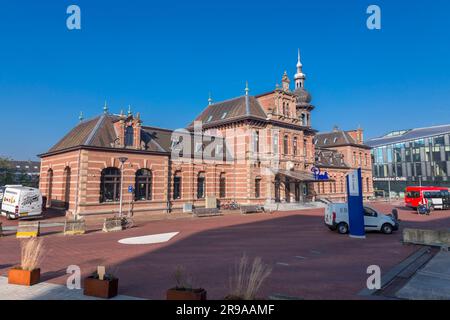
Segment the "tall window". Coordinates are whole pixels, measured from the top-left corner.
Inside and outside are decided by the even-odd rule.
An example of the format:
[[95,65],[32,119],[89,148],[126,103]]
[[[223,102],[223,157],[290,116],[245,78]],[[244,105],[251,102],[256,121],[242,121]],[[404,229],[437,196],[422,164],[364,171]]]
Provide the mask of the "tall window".
[[70,198],[70,194],[71,176],[71,171],[70,167],[66,167],[64,170],[64,200],[65,208],[68,209],[69,209]]
[[308,156],[307,153],[307,139],[304,139],[303,142],[303,154],[305,158]]
[[293,153],[296,157],[297,153],[297,148],[298,147],[297,143],[298,145],[297,141],[297,137],[294,137],[293,140]]
[[367,176],[366,180],[367,192],[371,191],[370,190],[370,180]]
[[274,155],[277,155],[279,152],[279,136],[278,132],[275,132],[273,136],[273,151]]
[[173,198],[176,199],[181,199],[182,195],[181,191],[182,185],[182,181],[181,172],[177,171],[175,174],[174,179],[174,185]]
[[151,200],[152,198],[152,173],[150,170],[146,169],[141,169],[136,172],[135,179],[135,199],[136,201],[143,200]]
[[51,206],[52,193],[53,183],[53,170],[51,169],[49,169],[47,173],[47,205],[50,206]]
[[254,152],[259,153],[260,148],[259,147],[259,132],[258,130],[254,132],[253,140],[254,148],[253,147],[254,151]]
[[205,174],[204,172],[200,172],[198,175],[197,180],[197,198],[200,199],[205,198]]
[[225,198],[226,196],[226,180],[225,173],[221,173],[219,180],[219,197],[221,198]]
[[286,135],[284,137],[283,144],[283,148],[284,150],[283,149],[284,154],[288,154],[288,136]]
[[134,131],[132,126],[127,126],[125,130],[125,146],[133,146],[134,144],[133,139],[134,141]]
[[255,198],[260,198],[261,194],[261,178],[259,177],[258,176],[255,180]]
[[121,176],[119,168],[110,167],[102,170],[101,175],[100,198],[100,203],[107,202],[119,201],[120,195],[120,180]]

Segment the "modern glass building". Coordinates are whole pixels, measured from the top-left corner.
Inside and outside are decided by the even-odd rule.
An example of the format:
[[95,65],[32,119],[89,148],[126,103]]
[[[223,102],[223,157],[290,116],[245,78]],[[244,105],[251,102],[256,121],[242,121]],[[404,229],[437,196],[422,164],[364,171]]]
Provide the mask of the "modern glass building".
[[450,125],[444,125],[431,127],[406,130],[392,132],[384,136],[366,141],[365,143],[372,148],[374,189],[380,191],[400,193],[405,191],[406,186],[439,186],[450,187],[450,181],[449,177],[450,169]]

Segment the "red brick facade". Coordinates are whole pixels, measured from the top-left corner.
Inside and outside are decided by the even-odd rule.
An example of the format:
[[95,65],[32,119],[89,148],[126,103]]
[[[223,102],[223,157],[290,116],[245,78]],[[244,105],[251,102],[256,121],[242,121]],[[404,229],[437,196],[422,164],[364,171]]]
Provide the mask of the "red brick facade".
[[[94,214],[110,214],[119,212],[119,193],[123,193],[123,212],[146,213],[180,210],[186,202],[198,206],[205,206],[205,197],[216,197],[221,203],[233,201],[243,204],[265,204],[277,202],[304,202],[316,200],[321,197],[339,200],[345,199],[345,176],[351,170],[362,166],[364,181],[372,181],[370,149],[363,145],[362,130],[347,132],[344,139],[352,139],[341,144],[315,146],[320,137],[311,125],[311,97],[303,87],[304,74],[298,72],[295,92],[289,89],[287,75],[283,76],[283,87],[255,97],[247,95],[238,98],[208,106],[196,120],[201,122],[202,128],[197,131],[194,122],[187,128],[184,139],[176,140],[173,131],[143,126],[139,116],[105,114],[97,118],[82,122],[45,154],[41,155],[41,174],[40,189],[47,198],[50,206],[65,208],[69,212],[83,215]],[[314,167],[318,167],[330,175],[331,181],[315,182],[311,172]],[[178,140],[191,145],[183,150],[183,157],[177,158],[174,146]],[[206,151],[214,150],[211,154],[220,153],[223,147],[227,158],[206,155]],[[370,196],[373,192],[371,182],[364,186],[365,195]],[[321,161],[326,157],[336,158],[338,162]],[[218,143],[212,137],[221,137],[226,144]],[[196,150],[203,154],[199,159],[195,155]],[[126,157],[122,172],[121,157]],[[130,185],[134,188],[134,193],[127,192]],[[121,171],[124,176],[120,190]],[[187,151],[195,151],[191,157]]]

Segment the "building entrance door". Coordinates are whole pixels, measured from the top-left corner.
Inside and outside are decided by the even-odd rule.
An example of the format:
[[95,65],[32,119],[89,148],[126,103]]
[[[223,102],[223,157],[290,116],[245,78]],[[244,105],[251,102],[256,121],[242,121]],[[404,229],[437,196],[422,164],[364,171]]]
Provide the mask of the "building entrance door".
[[285,182],[285,200],[288,204],[290,201],[290,191],[291,193],[290,187],[290,183],[289,179],[286,179]]

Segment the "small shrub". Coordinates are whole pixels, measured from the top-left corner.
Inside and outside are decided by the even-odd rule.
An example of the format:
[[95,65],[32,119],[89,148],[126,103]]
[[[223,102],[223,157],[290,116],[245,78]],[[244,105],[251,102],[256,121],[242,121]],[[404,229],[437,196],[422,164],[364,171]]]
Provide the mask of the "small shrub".
[[262,284],[271,273],[273,268],[263,263],[261,257],[256,257],[251,265],[247,256],[244,254],[240,261],[236,264],[233,276],[230,277],[230,294],[225,298],[229,300],[255,300]]
[[43,255],[43,246],[42,239],[38,238],[29,238],[31,239],[21,241],[21,268],[24,270],[31,271],[36,269],[40,263],[42,259]]
[[182,266],[176,266],[174,274],[175,281],[176,283],[176,287],[174,287],[178,290],[192,290],[193,286],[193,280],[191,276],[187,274],[185,268]]

